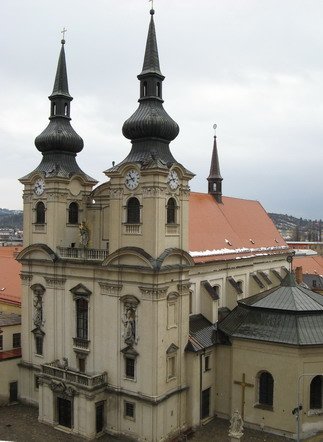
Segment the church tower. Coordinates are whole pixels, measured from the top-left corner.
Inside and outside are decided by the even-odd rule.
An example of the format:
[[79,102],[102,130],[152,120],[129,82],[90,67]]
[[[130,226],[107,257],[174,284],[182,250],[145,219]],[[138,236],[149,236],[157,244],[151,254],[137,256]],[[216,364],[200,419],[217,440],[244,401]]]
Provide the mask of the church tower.
[[[111,231],[110,252],[125,246],[141,247],[155,258],[169,248],[178,248],[187,250],[188,202],[188,182],[194,175],[176,161],[170,150],[169,144],[179,134],[179,128],[177,124],[166,112],[163,107],[162,89],[164,77],[161,72],[160,68],[154,20],[154,10],[150,10],[151,16],[142,71],[138,76],[140,84],[140,91],[139,106],[135,112],[124,124],[122,130],[125,137],[131,140],[132,148],[129,154],[121,163],[106,171],[107,176],[111,178],[111,194],[115,195],[111,201],[111,211],[114,215],[114,225],[117,230],[122,226],[121,232]],[[117,189],[123,188],[122,196]]]
[[97,181],[85,174],[79,167],[76,161],[76,156],[83,148],[83,141],[70,124],[71,103],[73,99],[69,92],[64,46],[66,41],[63,38],[52,95],[49,96],[50,104],[50,122],[46,128],[35,140],[36,147],[42,154],[42,161],[35,170],[19,180],[24,186],[24,245],[28,246],[37,243],[45,244],[54,249],[60,246],[66,247],[74,245],[78,242],[79,230],[78,226],[81,222],[87,198]]

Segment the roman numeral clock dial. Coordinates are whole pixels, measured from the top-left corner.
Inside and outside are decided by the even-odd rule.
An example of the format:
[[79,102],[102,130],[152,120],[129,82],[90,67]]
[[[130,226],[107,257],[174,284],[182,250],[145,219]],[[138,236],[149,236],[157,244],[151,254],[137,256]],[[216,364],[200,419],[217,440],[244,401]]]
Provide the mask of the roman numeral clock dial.
[[172,170],[174,171],[170,171],[168,177],[168,183],[171,190],[176,190],[179,185],[179,179],[177,174],[176,171]]
[[128,189],[131,190],[135,189],[138,186],[139,182],[140,175],[139,174],[135,169],[132,169],[128,171],[125,177],[125,184]]

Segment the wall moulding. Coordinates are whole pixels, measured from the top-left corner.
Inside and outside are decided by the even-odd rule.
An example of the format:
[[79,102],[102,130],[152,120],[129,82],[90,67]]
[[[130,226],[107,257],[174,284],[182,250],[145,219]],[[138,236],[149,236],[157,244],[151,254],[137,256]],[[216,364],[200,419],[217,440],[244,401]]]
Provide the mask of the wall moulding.
[[47,277],[45,277],[45,278],[46,284],[48,288],[64,288],[65,282],[66,282],[66,278]]
[[101,288],[101,295],[112,295],[117,296],[120,292],[122,289],[123,285],[117,282],[107,282],[99,281],[99,284]]

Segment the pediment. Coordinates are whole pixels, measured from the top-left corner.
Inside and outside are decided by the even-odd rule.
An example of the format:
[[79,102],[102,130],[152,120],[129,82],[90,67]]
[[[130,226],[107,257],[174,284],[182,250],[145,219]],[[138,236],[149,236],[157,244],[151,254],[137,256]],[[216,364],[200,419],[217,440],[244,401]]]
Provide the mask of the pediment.
[[194,262],[190,255],[185,251],[181,249],[175,248],[171,248],[167,249],[161,254],[157,260],[157,264],[159,268],[163,268],[169,266],[173,266],[190,267],[194,265]]
[[145,268],[150,269],[154,268],[155,264],[155,260],[146,252],[143,249],[135,247],[126,247],[119,249],[110,255],[102,264],[104,266],[124,266]]
[[80,283],[81,284],[79,284],[71,289],[70,288],[70,292],[75,296],[78,297],[82,297],[89,298],[89,297],[92,293],[87,287]]
[[55,262],[59,259],[57,254],[48,246],[45,244],[40,244],[42,243],[38,244],[34,244],[29,246],[25,248],[18,254],[17,259],[19,262],[23,262],[25,260],[39,260],[46,261]]

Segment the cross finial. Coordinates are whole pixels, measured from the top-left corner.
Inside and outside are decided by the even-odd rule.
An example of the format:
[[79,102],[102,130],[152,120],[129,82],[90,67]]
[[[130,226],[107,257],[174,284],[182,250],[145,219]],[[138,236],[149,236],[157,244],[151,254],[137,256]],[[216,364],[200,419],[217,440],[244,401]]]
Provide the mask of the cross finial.
[[65,42],[65,34],[67,31],[67,30],[64,26],[63,29],[61,32],[63,35],[63,40],[61,40]]
[[214,132],[215,137],[216,135],[217,124],[214,124],[213,126]]
[[151,10],[154,10],[154,0],[149,0],[150,3],[151,1]]

